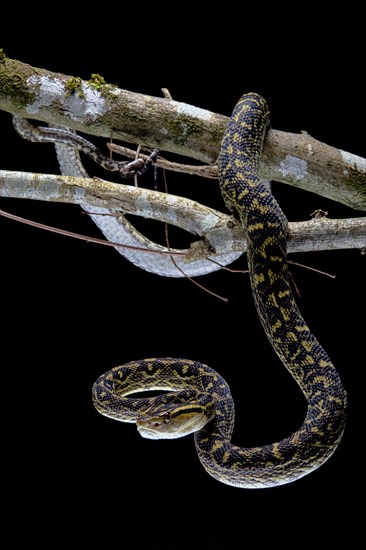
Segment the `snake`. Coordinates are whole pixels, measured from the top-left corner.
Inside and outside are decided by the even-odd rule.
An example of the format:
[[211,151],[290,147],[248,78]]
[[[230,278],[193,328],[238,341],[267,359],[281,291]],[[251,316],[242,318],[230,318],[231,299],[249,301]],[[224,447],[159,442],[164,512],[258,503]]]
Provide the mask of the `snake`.
[[[175,256],[174,262],[170,253],[179,252],[188,252],[160,245],[152,241],[139,232],[122,212],[94,206],[83,201],[82,206],[99,229],[109,241],[123,245],[128,247],[115,246],[116,251],[136,266],[156,275],[168,277],[195,277],[209,274],[220,269],[236,260],[243,253],[239,251],[233,251],[215,255],[215,261],[211,261],[210,258],[203,258],[190,262],[185,262],[181,256]],[[88,178],[89,176],[80,158],[80,152],[84,153],[105,169],[115,171],[125,170],[131,164],[123,161],[116,161],[107,157],[92,143],[65,126],[46,127],[33,125],[26,119],[17,115],[13,115],[13,125],[20,136],[29,141],[40,143],[54,143],[59,166],[62,175],[84,178]],[[153,254],[144,252],[152,250]]]
[[[283,364],[300,387],[307,401],[307,411],[304,421],[295,432],[281,440],[255,447],[239,447],[231,442],[235,417],[233,398],[228,385],[219,373],[206,365],[189,359],[155,358],[133,361],[113,368],[100,376],[92,386],[92,400],[95,407],[101,414],[119,421],[135,423],[141,436],[150,439],[172,439],[193,433],[198,457],[205,470],[215,479],[233,487],[258,489],[278,486],[295,481],[312,472],[325,463],[338,447],[345,429],[347,396],[336,368],[304,320],[293,295],[288,272],[287,249],[288,221],[271,191],[259,178],[258,169],[263,144],[270,122],[270,113],[266,100],[258,93],[246,93],[236,104],[223,135],[219,156],[219,186],[225,204],[243,225],[247,240],[247,257],[252,293],[257,312],[267,338]],[[131,394],[147,390],[160,390],[166,392],[154,397],[135,397]]]
[[[220,191],[227,208],[241,221],[247,240],[247,256],[251,287],[257,313],[271,345],[302,391],[308,403],[306,416],[300,427],[292,434],[282,440],[257,447],[238,447],[231,442],[235,418],[234,404],[229,386],[218,372],[202,363],[188,359],[156,358],[133,361],[113,368],[100,376],[92,386],[92,401],[96,410],[105,416],[124,422],[136,423],[139,434],[148,439],[171,439],[193,434],[199,460],[207,472],[218,481],[238,488],[261,488],[274,487],[295,481],[320,467],[335,451],[342,437],[345,426],[347,396],[339,375],[330,359],[304,320],[293,296],[288,273],[287,256],[288,221],[268,186],[259,178],[258,167],[263,144],[270,122],[270,112],[265,99],[255,92],[243,95],[234,108],[222,140],[218,162]],[[60,141],[87,152],[89,143],[72,142],[67,133],[62,133]],[[167,392],[155,397],[129,397],[135,393],[151,390]],[[50,132],[48,141],[57,141],[61,134]],[[104,168],[116,169],[115,165]]]

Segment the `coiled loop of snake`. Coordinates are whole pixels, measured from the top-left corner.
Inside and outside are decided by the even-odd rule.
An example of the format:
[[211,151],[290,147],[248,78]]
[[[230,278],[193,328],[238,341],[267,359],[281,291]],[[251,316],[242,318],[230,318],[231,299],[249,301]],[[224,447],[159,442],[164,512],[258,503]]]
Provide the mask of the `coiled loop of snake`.
[[[285,439],[262,447],[246,448],[235,446],[230,442],[234,419],[234,410],[229,388],[219,374],[204,365],[187,360],[157,359],[139,361],[113,369],[98,379],[93,387],[93,402],[99,412],[117,419],[136,422],[141,433],[147,437],[162,437],[184,435],[195,429],[195,443],[200,461],[209,474],[223,483],[242,488],[272,487],[293,481],[309,473],[324,463],[334,452],[343,434],[345,422],[346,394],[338,374],[329,358],[306,324],[295,302],[289,282],[286,250],[287,220],[271,192],[258,178],[258,165],[263,141],[269,121],[269,111],[265,100],[257,94],[251,93],[243,96],[236,105],[223,138],[219,160],[220,188],[226,204],[241,220],[247,235],[248,247],[248,261],[252,291],[257,311],[266,334],[274,349],[302,390],[308,402],[306,418],[297,431]],[[147,403],[123,396],[145,388],[149,388],[171,390],[184,387],[203,393],[211,393],[214,403],[214,411],[210,404],[205,426],[202,419],[206,406],[199,397],[198,403],[174,403],[174,397]],[[132,410],[133,416],[125,420]]]

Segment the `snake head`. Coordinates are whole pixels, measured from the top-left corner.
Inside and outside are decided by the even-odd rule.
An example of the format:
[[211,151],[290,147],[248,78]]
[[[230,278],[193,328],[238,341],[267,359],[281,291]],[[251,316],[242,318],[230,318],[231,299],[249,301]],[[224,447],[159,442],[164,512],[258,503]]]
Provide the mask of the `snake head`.
[[[215,415],[215,406],[213,398],[209,394],[201,393],[197,393],[197,400],[190,402],[176,403],[160,403],[151,406],[147,412],[140,416],[136,423],[138,431],[142,437],[150,439],[173,439],[185,436],[195,432],[203,428]],[[176,392],[180,394],[185,392]]]

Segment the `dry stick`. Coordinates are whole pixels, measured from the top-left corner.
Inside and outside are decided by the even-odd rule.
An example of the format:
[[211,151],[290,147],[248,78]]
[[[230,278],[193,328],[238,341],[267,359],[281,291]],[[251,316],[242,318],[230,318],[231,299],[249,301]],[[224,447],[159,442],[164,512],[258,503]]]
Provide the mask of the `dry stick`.
[[[136,150],[134,159],[137,160],[138,160],[140,154],[141,146],[139,143]],[[135,187],[138,187],[138,178],[136,174],[134,177],[134,183]]]
[[[217,179],[218,173],[217,165],[213,164],[209,165],[191,165],[168,161],[159,155],[159,157],[154,164],[159,167],[164,168],[171,171],[180,172],[212,179]],[[113,143],[107,143],[107,146],[110,151],[129,158],[135,158],[136,152],[132,149]],[[140,154],[140,158],[146,160],[149,156],[145,154]]]
[[[229,299],[225,297],[221,296],[214,292],[210,290],[206,287],[197,282],[197,281],[188,275],[179,267],[175,261],[173,256],[172,255],[171,259],[176,268],[181,272],[184,277],[204,291],[221,300],[225,302],[229,302]],[[166,228],[166,239],[168,235],[167,228],[167,226],[169,224],[165,224]],[[167,238],[167,246],[169,249],[169,243]]]
[[296,294],[299,298],[301,297],[301,293],[292,274],[289,270],[288,272],[289,278],[295,290]]
[[[182,274],[186,278],[191,282],[206,292],[221,300],[225,302],[229,302],[229,299],[221,296],[205,287],[199,283],[194,279],[185,273],[177,264],[174,259],[173,254],[170,259],[174,265]],[[168,223],[165,223],[165,234],[166,246],[170,252],[170,247],[168,231]],[[166,174],[164,168],[163,173],[165,192],[168,193],[167,184]]]
[[[171,251],[168,241],[167,232],[168,225],[166,222],[166,233],[165,233],[168,251],[160,250],[148,249],[141,247],[119,243],[91,237],[51,226],[25,218],[19,216],[0,209],[0,215],[9,219],[28,225],[48,231],[85,241],[89,243],[93,243],[108,246],[118,247],[150,253],[170,255],[172,260],[179,271],[186,277],[190,279],[196,284],[199,284],[183,272],[175,263],[173,256],[182,256],[186,255],[186,252]],[[289,263],[290,263],[332,278],[336,278],[336,276],[312,267],[290,260]],[[221,268],[233,273],[248,273],[248,270],[238,270],[229,268],[212,259],[208,258],[212,262],[220,266]],[[218,297],[226,301],[229,300],[216,295]],[[111,214],[99,214],[102,216]],[[87,214],[87,212],[82,211],[83,214]],[[204,289],[208,292],[211,292],[207,289]]]
[[220,268],[227,271],[231,273],[239,273],[243,274],[245,273],[249,273],[249,270],[237,269],[230,268],[227,266],[223,265],[219,262],[211,258],[207,258],[207,260],[219,266],[220,266]]
[[296,265],[305,269],[307,269],[315,272],[319,274],[327,276],[334,279],[336,278],[336,275],[325,272],[316,268],[311,267],[305,264],[303,264],[290,260],[288,260],[288,263],[290,263],[294,265]]
[[[304,264],[299,263],[288,259],[288,263],[290,263],[299,267],[313,271],[319,274],[327,276],[334,279],[336,278],[336,275],[331,274],[320,270],[309,266]],[[289,272],[289,276],[294,287],[297,295],[299,297],[301,297],[301,293],[297,285],[294,277],[290,271]]]
[[0,209],[0,216],[6,217],[15,221],[41,229],[85,241],[88,243],[93,243],[107,246],[118,247],[150,253],[157,254],[168,254],[171,256],[183,256],[187,254],[185,252],[156,250],[124,244],[114,242],[96,238],[90,237],[44,224],[42,223],[33,221],[16,215]]
[[[183,276],[190,280],[195,285],[212,295],[222,300],[223,301],[228,302],[228,299],[219,295],[208,289],[189,276],[179,267],[175,261],[173,256],[171,256],[171,260],[177,269],[181,272]],[[165,223],[165,235],[166,245],[169,251],[170,249],[169,237],[168,230],[168,225],[169,224]],[[167,88],[163,88],[162,91],[165,98],[172,100],[172,96]],[[163,174],[165,193],[168,193],[167,179],[165,170],[163,167]]]

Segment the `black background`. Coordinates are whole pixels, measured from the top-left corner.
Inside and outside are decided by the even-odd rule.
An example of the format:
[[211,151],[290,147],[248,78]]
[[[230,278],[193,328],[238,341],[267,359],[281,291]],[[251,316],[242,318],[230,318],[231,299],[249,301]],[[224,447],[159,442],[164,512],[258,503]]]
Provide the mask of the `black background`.
[[[362,367],[364,363],[364,257],[356,250],[292,255],[292,259],[336,275],[335,280],[295,266],[291,270],[301,294],[299,302],[303,315],[338,368],[349,396],[347,429],[338,450],[322,468],[292,484],[268,490],[244,490],[222,485],[207,474],[198,461],[192,437],[171,441],[152,442],[141,438],[133,425],[122,424],[98,415],[91,403],[91,387],[96,378],[111,367],[135,359],[154,356],[186,357],[199,360],[218,370],[231,386],[236,406],[235,443],[243,446],[260,445],[285,437],[299,426],[307,409],[302,394],[273,352],[261,328],[253,306],[248,275],[222,272],[198,279],[209,289],[230,299],[226,304],[184,280],[162,278],[143,272],[123,259],[114,249],[80,242],[1,218],[2,370],[5,381],[3,417],[12,435],[2,450],[10,465],[3,472],[11,487],[13,530],[11,548],[90,547],[93,542],[101,548],[149,544],[151,548],[222,548],[234,544],[263,547],[268,543],[329,545],[344,535],[351,545],[363,533],[357,496],[364,491],[363,463],[359,456],[364,397]],[[41,68],[89,79],[92,72],[127,90],[160,96],[162,87],[167,87],[174,99],[228,116],[244,91],[261,92],[270,104],[273,128],[294,133],[304,130],[322,142],[365,157],[365,121],[361,39],[357,44],[357,14],[344,12],[323,21],[314,12],[273,17],[263,12],[240,14],[228,6],[199,18],[198,13],[135,7],[118,14],[111,6],[77,20],[51,7],[48,22],[39,20],[20,34],[5,29],[1,45],[8,56]],[[1,112],[1,169],[59,173],[53,146],[24,142],[12,128],[10,114]],[[78,206],[1,198],[0,208],[22,216],[98,238],[101,234]],[[317,207],[328,211],[331,218],[362,216],[360,212],[311,193],[274,183],[273,190],[290,221],[305,220]],[[223,210],[217,183],[169,172],[168,190]],[[164,228],[142,221],[138,226],[164,243]],[[188,237],[172,229],[171,246],[187,245]],[[112,179],[88,160],[84,161],[90,174]],[[238,260],[234,267],[246,269],[245,257]],[[154,186],[148,175],[143,185]]]

